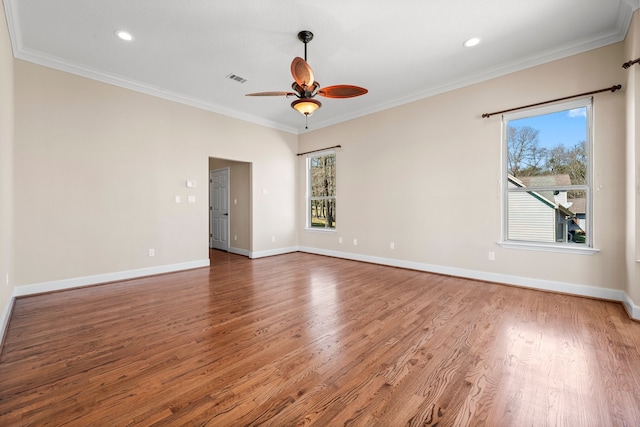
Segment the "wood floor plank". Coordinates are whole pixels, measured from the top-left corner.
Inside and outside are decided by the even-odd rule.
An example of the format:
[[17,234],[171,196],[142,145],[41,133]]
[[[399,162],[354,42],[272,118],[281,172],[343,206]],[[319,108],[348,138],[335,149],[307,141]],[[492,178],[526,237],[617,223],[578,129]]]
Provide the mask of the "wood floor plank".
[[334,426],[517,426],[521,425],[640,426],[640,323],[631,321],[620,304],[301,253],[251,260],[241,256],[213,251],[211,267],[17,299],[0,356],[0,425],[132,426],[193,425],[206,426]]

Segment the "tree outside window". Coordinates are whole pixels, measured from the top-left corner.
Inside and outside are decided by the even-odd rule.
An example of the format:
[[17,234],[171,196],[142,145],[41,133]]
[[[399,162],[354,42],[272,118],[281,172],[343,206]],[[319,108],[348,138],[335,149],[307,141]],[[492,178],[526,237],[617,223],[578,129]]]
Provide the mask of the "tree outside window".
[[309,196],[308,201],[309,227],[315,229],[335,229],[336,225],[336,159],[335,152],[325,152],[318,154],[308,156],[308,174]]

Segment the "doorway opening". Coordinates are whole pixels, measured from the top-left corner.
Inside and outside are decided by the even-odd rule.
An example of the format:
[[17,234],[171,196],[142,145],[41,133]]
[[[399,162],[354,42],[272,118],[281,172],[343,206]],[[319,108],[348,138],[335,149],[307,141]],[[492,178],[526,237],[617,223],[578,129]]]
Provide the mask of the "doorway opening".
[[227,252],[246,256],[250,256],[252,236],[251,223],[252,214],[251,201],[252,197],[251,178],[252,163],[218,158],[209,158],[209,239],[210,257]]

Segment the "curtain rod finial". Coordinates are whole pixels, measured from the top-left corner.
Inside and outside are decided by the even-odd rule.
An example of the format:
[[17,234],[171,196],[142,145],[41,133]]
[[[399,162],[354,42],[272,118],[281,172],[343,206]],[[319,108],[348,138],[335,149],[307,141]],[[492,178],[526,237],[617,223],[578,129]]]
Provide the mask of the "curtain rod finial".
[[628,69],[629,68],[633,65],[637,63],[640,63],[640,58],[638,58],[634,60],[631,60],[623,64],[622,66],[624,69]]

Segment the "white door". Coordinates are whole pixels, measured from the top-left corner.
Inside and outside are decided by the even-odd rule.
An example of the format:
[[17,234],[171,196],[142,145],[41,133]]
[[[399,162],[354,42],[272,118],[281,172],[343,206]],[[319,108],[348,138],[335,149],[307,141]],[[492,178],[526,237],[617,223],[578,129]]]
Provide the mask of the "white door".
[[210,171],[210,247],[216,249],[228,251],[229,245],[228,241],[229,229],[229,168]]

